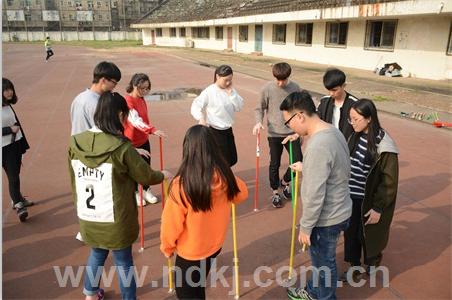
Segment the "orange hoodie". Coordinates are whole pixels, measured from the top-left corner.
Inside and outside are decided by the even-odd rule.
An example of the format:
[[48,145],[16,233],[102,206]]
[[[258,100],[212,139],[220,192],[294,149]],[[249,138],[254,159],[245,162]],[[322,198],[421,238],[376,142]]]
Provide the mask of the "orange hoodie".
[[208,257],[215,253],[222,247],[230,220],[231,208],[231,203],[237,204],[248,198],[248,190],[245,183],[239,178],[235,177],[240,191],[232,201],[228,201],[226,193],[225,186],[218,176],[214,176],[212,184],[212,189],[211,196],[213,201],[211,210],[206,212],[199,211],[195,213],[187,200],[185,208],[180,197],[179,177],[174,178],[169,198],[166,202],[162,215],[161,232],[160,236],[161,242],[160,249],[165,256],[169,257],[176,251],[178,255],[188,260],[200,260]]

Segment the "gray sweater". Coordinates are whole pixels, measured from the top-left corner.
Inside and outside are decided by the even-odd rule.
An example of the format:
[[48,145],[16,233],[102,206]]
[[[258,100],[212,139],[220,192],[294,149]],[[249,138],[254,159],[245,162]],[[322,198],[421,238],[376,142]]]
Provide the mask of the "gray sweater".
[[350,158],[348,146],[342,133],[338,129],[332,127],[318,132],[308,139],[304,154],[302,172],[301,197],[303,213],[300,222],[301,231],[309,235],[314,227],[324,227],[338,224],[350,218],[352,210],[352,202],[349,194]]
[[267,113],[267,121],[268,137],[285,137],[293,132],[284,125],[284,120],[282,112],[279,108],[283,100],[290,94],[294,92],[300,91],[299,85],[291,81],[283,88],[278,87],[275,80],[266,84],[261,91],[257,106],[255,110],[255,115],[256,123],[260,122],[262,125],[265,112]]

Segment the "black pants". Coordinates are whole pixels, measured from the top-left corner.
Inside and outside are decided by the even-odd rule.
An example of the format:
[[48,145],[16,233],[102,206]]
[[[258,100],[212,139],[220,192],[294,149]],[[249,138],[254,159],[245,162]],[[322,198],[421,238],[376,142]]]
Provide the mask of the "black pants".
[[349,263],[353,266],[361,266],[361,261],[362,251],[364,254],[364,264],[369,265],[375,265],[382,255],[380,254],[374,257],[367,257],[363,230],[363,226],[361,218],[361,211],[362,203],[363,199],[352,198],[353,205],[352,208],[352,215],[350,219],[349,227],[347,229],[344,233],[344,260]]
[[228,163],[231,167],[237,163],[237,151],[233,133],[232,128],[227,129],[223,130],[219,130],[211,127],[209,127],[215,138],[221,152],[222,152],[223,156]]
[[54,54],[53,50],[50,49],[46,51],[47,53],[46,60],[48,60],[51,56],[55,55]]
[[[221,251],[221,248],[218,251],[209,257],[203,260],[194,260],[196,261],[187,260],[177,255],[175,263],[175,267],[182,271],[178,274],[182,275],[182,279],[176,278],[176,294],[178,299],[205,299],[205,292],[206,280],[210,270],[212,262]],[[181,286],[177,285],[180,281]],[[188,271],[193,271],[190,273],[186,272]]]
[[[137,148],[146,150],[150,153],[151,152],[150,148],[150,144],[148,139],[143,145],[137,147]],[[147,163],[150,167],[151,160],[151,157],[141,156]],[[149,186],[143,186],[143,190],[149,189],[148,188]]]
[[20,191],[20,172],[22,160],[22,153],[19,148],[19,142],[16,141],[6,146],[2,147],[2,166],[6,173],[8,179],[9,187],[9,193],[12,200],[14,204],[23,201],[23,198]]
[[[286,143],[285,145],[281,144],[284,138],[285,137],[268,137],[268,141],[270,150],[270,156],[269,173],[270,185],[273,190],[277,190],[279,186],[279,179],[280,181],[279,171],[283,149],[284,147],[289,154],[290,144]],[[293,162],[302,161],[302,155],[300,141],[298,138],[297,140],[292,142]],[[283,178],[285,182],[291,182],[291,169],[287,168]]]

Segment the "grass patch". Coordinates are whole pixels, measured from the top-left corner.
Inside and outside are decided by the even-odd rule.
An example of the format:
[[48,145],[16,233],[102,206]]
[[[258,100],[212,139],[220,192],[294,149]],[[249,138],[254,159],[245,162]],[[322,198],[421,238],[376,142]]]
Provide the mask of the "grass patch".
[[[135,40],[113,41],[103,41],[99,40],[93,41],[92,40],[86,41],[52,41],[52,45],[60,45],[77,46],[93,48],[98,49],[108,49],[126,47],[138,47],[143,46],[141,40]],[[34,41],[32,42],[9,42],[9,44],[43,44],[45,41]]]
[[384,101],[389,101],[390,99],[384,96],[380,96],[378,95],[373,97],[373,101],[379,102]]

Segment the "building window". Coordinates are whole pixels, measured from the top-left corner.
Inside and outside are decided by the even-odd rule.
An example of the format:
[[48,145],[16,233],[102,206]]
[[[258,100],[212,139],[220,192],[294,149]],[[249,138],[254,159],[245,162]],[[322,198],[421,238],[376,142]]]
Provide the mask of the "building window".
[[223,26],[216,26],[215,29],[215,39],[218,40],[223,40]]
[[388,21],[367,21],[365,44],[365,48],[389,49],[390,50],[394,49],[394,44],[396,32],[397,20],[392,20]]
[[193,38],[202,39],[209,39],[210,37],[210,28],[208,27],[193,27],[192,30],[192,36]]
[[179,31],[179,36],[182,37],[186,37],[186,28],[180,28]]
[[170,37],[176,37],[176,28],[170,28]]
[[451,22],[449,37],[447,51],[447,55],[452,55],[452,24]]
[[286,42],[286,24],[274,24],[273,27],[273,35],[272,39],[273,43],[281,44],[285,44]]
[[72,7],[70,6],[72,6],[72,2],[70,1],[68,1],[68,6]]
[[156,36],[158,37],[162,37],[163,36],[162,32],[162,28],[156,28]]
[[348,22],[327,22],[326,25],[326,36],[325,45],[330,46],[346,46],[347,38],[348,26]]
[[101,8],[102,4],[100,1],[97,1],[97,8]]
[[8,6],[12,6],[13,4],[13,0],[7,0],[7,4]]
[[247,42],[248,40],[248,26],[246,25],[242,26],[239,26],[239,41],[242,42]]
[[313,23],[301,23],[296,25],[296,37],[295,41],[296,45],[312,45],[313,25]]

